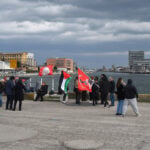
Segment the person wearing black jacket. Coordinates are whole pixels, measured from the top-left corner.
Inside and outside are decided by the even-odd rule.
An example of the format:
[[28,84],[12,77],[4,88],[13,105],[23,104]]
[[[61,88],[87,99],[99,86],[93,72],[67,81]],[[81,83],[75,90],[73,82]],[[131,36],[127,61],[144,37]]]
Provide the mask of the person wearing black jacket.
[[15,92],[14,94],[15,81],[15,77],[13,76],[11,76],[9,80],[6,82],[5,87],[5,92],[7,96],[6,106],[6,110],[9,110],[7,109],[12,110],[13,103],[14,97]]
[[16,109],[17,101],[19,101],[19,111],[23,110],[22,109],[22,102],[24,99],[24,92],[26,89],[26,88],[22,82],[22,81],[23,80],[19,79],[16,84],[14,89],[15,89],[14,105],[13,110],[14,112]]
[[94,82],[92,86],[92,96],[93,102],[93,106],[97,104],[97,102],[99,99],[99,90],[100,88],[98,84],[98,77],[95,77]]
[[132,105],[131,106],[136,115],[137,116],[141,115],[139,113],[139,112],[137,104],[138,93],[136,88],[133,84],[132,86],[132,80],[130,79],[129,78],[126,86],[124,90],[125,95],[125,99],[123,107],[123,117],[126,113],[128,105]]
[[102,74],[101,77],[99,85],[100,85],[101,99],[101,104],[104,104],[104,107],[108,106],[109,104],[107,100],[108,96],[109,88],[109,83],[107,78],[105,74]]
[[125,83],[124,82],[122,78],[119,78],[116,85],[117,90],[116,94],[117,94],[118,103],[117,107],[117,111],[116,115],[122,115],[123,109],[123,105],[125,97],[124,92]]
[[115,94],[114,96],[115,90],[115,82],[113,78],[111,77],[109,77],[109,90],[111,103],[110,106],[114,106],[115,104]]
[[38,97],[41,97],[41,100],[39,101],[43,101],[43,97],[46,93],[47,95],[48,89],[48,84],[47,86],[45,82],[43,82],[41,88],[37,91],[37,95],[34,101],[36,101],[40,98]]

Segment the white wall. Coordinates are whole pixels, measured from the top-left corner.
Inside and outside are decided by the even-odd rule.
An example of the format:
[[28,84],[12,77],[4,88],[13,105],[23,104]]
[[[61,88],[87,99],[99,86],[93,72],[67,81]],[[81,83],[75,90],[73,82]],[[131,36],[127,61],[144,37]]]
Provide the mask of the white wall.
[[0,61],[0,69],[4,69],[2,70],[7,69],[12,69],[10,68],[10,64],[11,63],[7,62]]

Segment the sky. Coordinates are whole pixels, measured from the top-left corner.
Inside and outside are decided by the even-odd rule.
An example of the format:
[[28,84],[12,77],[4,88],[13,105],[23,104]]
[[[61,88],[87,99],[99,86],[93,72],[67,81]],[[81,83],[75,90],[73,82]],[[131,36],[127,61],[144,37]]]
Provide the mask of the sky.
[[137,50],[141,50],[145,51],[146,58],[150,58],[150,14],[149,16],[150,8],[150,0],[0,0],[0,52],[19,52],[23,51],[35,53],[35,56],[38,64],[43,64],[47,58],[58,57],[72,58],[79,67],[96,68],[101,68],[102,66],[111,67],[112,65],[119,66],[128,66],[128,51],[131,50],[135,51]]

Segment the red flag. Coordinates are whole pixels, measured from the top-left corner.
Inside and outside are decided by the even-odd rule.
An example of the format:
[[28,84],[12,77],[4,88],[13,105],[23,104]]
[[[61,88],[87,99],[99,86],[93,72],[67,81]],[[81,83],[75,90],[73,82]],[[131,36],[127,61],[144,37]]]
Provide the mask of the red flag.
[[87,91],[91,92],[91,90],[92,92],[91,87],[89,83],[89,78],[82,70],[78,69],[78,89],[81,91]]
[[47,66],[45,66],[40,68],[39,75],[39,76],[48,75],[52,75],[53,73],[53,66],[51,65]]

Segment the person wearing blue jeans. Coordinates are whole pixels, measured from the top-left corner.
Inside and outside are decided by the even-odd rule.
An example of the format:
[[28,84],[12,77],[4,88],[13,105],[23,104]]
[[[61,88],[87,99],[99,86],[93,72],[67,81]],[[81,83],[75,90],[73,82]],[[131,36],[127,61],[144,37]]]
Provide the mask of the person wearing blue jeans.
[[115,106],[115,97],[114,93],[110,93],[110,95],[111,105],[109,106]]
[[117,82],[116,89],[117,87],[117,93],[116,91],[118,102],[116,115],[122,115],[123,109],[123,105],[125,97],[124,92],[125,83],[124,82],[122,79],[123,78],[119,78]]
[[124,100],[118,100],[117,111],[116,115],[122,115],[123,110],[123,106]]

